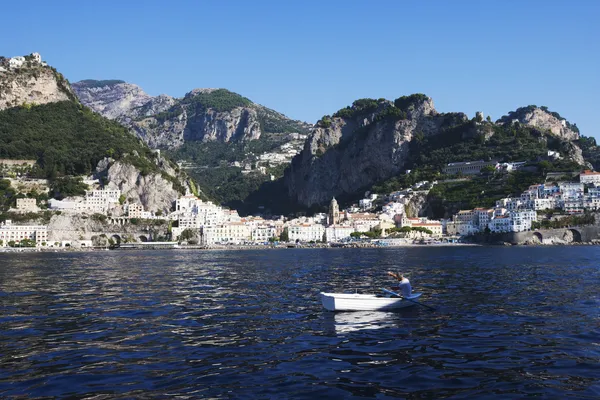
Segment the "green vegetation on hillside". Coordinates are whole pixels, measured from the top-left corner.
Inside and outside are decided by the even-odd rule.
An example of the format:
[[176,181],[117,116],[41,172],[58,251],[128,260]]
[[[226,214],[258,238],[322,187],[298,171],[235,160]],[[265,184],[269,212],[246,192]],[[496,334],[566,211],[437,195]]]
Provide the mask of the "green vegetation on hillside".
[[186,96],[182,101],[183,104],[188,104],[206,109],[210,108],[221,112],[230,111],[237,107],[246,107],[253,104],[250,100],[238,94],[225,89],[218,89],[210,92],[198,93],[194,95]]
[[263,133],[297,133],[306,134],[309,132],[309,128],[305,124],[300,121],[292,120],[274,111],[260,107],[257,110],[258,119]]
[[273,150],[282,144],[282,137],[266,135],[257,140],[227,142],[227,143],[215,141],[209,142],[196,142],[192,141],[186,142],[180,147],[174,150],[169,150],[165,151],[173,160],[183,160],[190,161],[199,166],[208,166],[210,167],[223,166],[230,162],[241,161],[247,158],[250,153],[259,154]]
[[240,167],[231,166],[230,163],[243,161],[256,155],[271,151],[281,145],[283,137],[276,135],[264,135],[257,140],[222,143],[224,142],[187,142],[177,149],[165,152],[173,159],[187,161],[198,167],[188,169],[187,173],[196,181],[210,199],[233,208],[247,210],[243,203],[249,194],[255,191],[264,183],[270,180],[271,174],[278,178],[283,176],[284,165],[267,169],[267,175],[262,174],[255,171],[243,175]]
[[600,170],[600,147],[598,147],[595,138],[582,136],[578,139],[578,144],[582,150],[583,156],[586,161],[590,162],[596,171]]
[[30,107],[18,107],[0,111],[0,158],[25,159],[36,159],[43,170],[38,175],[52,179],[58,176],[69,175],[86,175],[93,172],[98,162],[107,156],[126,161],[141,169],[142,173],[148,173],[158,169],[150,159],[155,156],[150,149],[124,127],[93,112],[87,108],[72,102],[64,101]]

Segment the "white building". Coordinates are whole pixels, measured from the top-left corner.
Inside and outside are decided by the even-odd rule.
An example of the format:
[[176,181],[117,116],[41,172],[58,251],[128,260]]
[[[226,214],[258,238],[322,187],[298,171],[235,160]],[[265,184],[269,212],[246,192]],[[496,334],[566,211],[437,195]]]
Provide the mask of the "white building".
[[338,242],[349,238],[352,233],[356,231],[354,227],[345,225],[331,225],[325,229],[325,240],[328,242]]
[[277,228],[273,225],[257,225],[252,227],[251,232],[251,240],[254,242],[261,243],[268,242],[272,238],[276,238],[279,236]]
[[242,244],[251,241],[251,227],[241,222],[228,222],[226,223],[214,226],[206,226],[202,228],[202,235],[204,245],[221,244]]
[[296,225],[288,225],[288,235],[289,241],[296,242],[294,241],[304,242],[317,241],[321,241],[325,232],[324,226],[319,224],[300,224]]
[[145,214],[143,205],[135,203],[131,204],[127,204],[127,214],[129,218],[144,218]]
[[8,220],[0,226],[0,241],[2,242],[0,246],[7,247],[9,242],[13,242],[16,244],[20,243],[23,239],[27,239],[35,241],[37,247],[41,246],[48,241],[48,227],[41,225],[13,225],[12,221]]
[[510,232],[512,228],[511,220],[509,216],[500,216],[493,218],[490,222],[488,226],[491,232],[497,233]]
[[9,59],[9,67],[12,68],[20,68],[25,62],[25,57],[21,56],[17,56]]
[[79,211],[104,214],[108,212],[109,209],[118,205],[121,193],[120,190],[98,189],[100,190],[95,190],[87,191],[83,203],[78,203],[77,208]]
[[18,198],[16,201],[16,208],[18,212],[36,212],[39,210],[38,209],[35,198]]
[[509,213],[510,225],[510,230],[513,232],[520,232],[527,231],[531,229],[532,222],[536,221],[537,217],[537,213],[532,210],[521,210],[517,211],[512,211]]
[[580,182],[584,184],[600,184],[600,172],[596,172],[588,170],[584,170],[579,176]]
[[405,208],[404,204],[397,202],[389,202],[382,207],[382,212],[392,218],[399,214],[405,214]]
[[74,212],[80,209],[82,201],[65,200],[49,199],[48,201],[48,205],[51,210],[56,210],[66,212]]
[[359,206],[361,209],[362,210],[366,210],[372,208],[373,204],[373,200],[368,198],[364,198],[364,199],[359,200]]

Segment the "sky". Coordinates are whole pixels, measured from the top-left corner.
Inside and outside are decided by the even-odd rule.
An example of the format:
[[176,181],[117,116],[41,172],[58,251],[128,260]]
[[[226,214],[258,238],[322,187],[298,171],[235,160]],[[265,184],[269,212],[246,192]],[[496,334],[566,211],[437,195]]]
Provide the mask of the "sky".
[[413,93],[424,93],[433,98],[437,110],[441,112],[461,111],[472,117],[477,110],[496,119],[521,106],[542,104],[578,125],[582,134],[600,139],[598,118],[600,81],[600,1],[476,0],[437,1],[381,0],[376,1],[342,0],[265,0],[163,1],[145,0],[62,1],[54,2],[30,0],[6,2],[1,9],[0,54],[9,57],[37,52],[72,82],[84,79],[121,79],[140,86],[151,95],[165,94],[180,97],[192,89],[201,87],[226,88],[294,118],[313,123],[322,117],[365,97],[393,99]]

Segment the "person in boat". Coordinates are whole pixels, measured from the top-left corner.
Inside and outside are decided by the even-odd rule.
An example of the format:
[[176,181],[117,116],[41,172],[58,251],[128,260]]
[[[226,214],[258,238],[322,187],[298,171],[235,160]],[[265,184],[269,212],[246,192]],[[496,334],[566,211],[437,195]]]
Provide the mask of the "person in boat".
[[404,297],[410,297],[412,290],[410,282],[406,277],[401,274],[396,272],[389,271],[386,273],[399,281],[398,286],[392,287],[392,289],[399,293]]

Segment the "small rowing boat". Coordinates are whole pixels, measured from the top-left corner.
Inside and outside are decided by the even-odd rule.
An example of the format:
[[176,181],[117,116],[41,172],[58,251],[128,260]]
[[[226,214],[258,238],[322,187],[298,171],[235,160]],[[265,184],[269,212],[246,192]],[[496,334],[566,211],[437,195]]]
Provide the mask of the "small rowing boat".
[[399,309],[415,305],[420,303],[412,301],[420,297],[423,293],[415,293],[406,298],[398,297],[386,297],[373,294],[357,294],[335,293],[322,293],[320,295],[322,304],[324,308],[330,311],[361,311],[390,310]]

